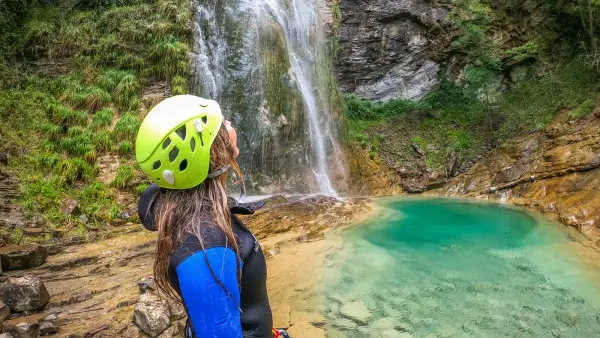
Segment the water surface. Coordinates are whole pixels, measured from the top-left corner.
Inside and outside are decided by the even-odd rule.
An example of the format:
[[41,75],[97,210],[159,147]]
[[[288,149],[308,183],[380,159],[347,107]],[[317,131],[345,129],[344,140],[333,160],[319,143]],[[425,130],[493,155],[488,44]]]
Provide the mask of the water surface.
[[[590,277],[597,272],[589,271],[569,250],[569,237],[560,226],[515,209],[493,204],[469,203],[452,200],[395,200],[381,201],[383,209],[377,219],[343,233],[344,248],[332,256],[326,278],[324,304],[329,336],[342,337],[600,337],[600,290]],[[350,318],[339,309],[351,302],[363,302],[372,316],[365,322]]]

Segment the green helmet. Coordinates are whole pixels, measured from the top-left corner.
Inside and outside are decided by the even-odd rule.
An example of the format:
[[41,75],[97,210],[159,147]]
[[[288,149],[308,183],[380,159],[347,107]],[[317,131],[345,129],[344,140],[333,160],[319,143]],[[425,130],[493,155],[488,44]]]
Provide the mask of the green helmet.
[[153,182],[164,188],[177,189],[186,189],[194,187],[202,183],[209,175],[211,145],[216,137],[223,123],[223,115],[217,102],[190,95],[180,95],[165,99],[153,108],[148,114],[142,123],[136,139],[136,159],[141,168],[150,178]]

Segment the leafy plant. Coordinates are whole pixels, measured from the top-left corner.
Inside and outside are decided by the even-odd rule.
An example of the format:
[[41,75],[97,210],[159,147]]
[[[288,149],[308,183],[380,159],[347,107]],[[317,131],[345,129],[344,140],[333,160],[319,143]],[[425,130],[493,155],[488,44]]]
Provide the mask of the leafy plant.
[[123,141],[119,143],[118,148],[118,152],[123,155],[125,155],[133,152],[134,148],[132,142],[128,141]]
[[141,124],[138,118],[135,114],[128,112],[121,117],[117,122],[113,131],[115,135],[118,140],[133,140]]
[[99,129],[110,126],[112,124],[113,118],[113,110],[109,108],[105,108],[96,112],[93,117],[90,126],[93,129]]
[[117,172],[115,179],[111,182],[111,186],[121,188],[125,188],[129,182],[130,180],[134,178],[134,172],[132,168],[130,166],[126,165],[122,165],[118,167]]

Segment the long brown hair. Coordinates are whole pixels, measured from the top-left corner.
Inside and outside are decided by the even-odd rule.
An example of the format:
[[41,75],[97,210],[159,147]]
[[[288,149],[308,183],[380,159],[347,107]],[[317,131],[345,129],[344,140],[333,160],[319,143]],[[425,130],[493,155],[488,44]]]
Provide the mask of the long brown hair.
[[[156,217],[155,222],[159,235],[154,265],[154,275],[160,291],[176,301],[181,301],[169,282],[168,270],[170,256],[187,235],[191,234],[197,237],[204,252],[204,243],[201,235],[202,229],[206,226],[217,226],[226,236],[226,246],[234,250],[237,258],[238,268],[238,283],[241,277],[241,273],[239,265],[239,247],[231,225],[231,217],[226,186],[227,173],[214,178],[208,178],[201,184],[193,188],[182,190],[162,189],[153,197],[157,202]],[[234,150],[227,132],[225,128],[221,128],[211,147],[211,155],[210,172],[230,166],[234,169],[238,177],[242,177],[240,170],[234,157]],[[216,282],[228,293],[230,293],[221,283],[214,273],[205,254],[205,259]]]

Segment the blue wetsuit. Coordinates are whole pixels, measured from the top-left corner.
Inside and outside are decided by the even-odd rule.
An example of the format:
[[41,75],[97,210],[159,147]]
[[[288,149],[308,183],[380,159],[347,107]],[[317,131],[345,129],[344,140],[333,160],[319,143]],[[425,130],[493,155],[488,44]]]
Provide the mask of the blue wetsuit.
[[[266,289],[266,262],[257,240],[239,219],[233,214],[232,221],[233,232],[238,241],[240,261],[237,265],[235,252],[227,244],[225,234],[213,223],[198,224],[204,246],[204,251],[195,235],[188,235],[171,254],[169,264],[169,277],[171,284],[182,299],[188,315],[188,329],[191,337],[246,338],[259,337],[263,338],[272,337],[272,317]],[[143,224],[148,228],[154,230],[154,207],[151,203],[153,194],[160,189],[155,185],[151,185],[140,199],[138,210]],[[232,209],[232,213],[250,214],[253,210],[236,205]],[[242,274],[240,287],[237,277],[238,266],[241,268]],[[221,285],[216,281],[215,276],[220,281]],[[209,270],[209,263],[214,275]]]

